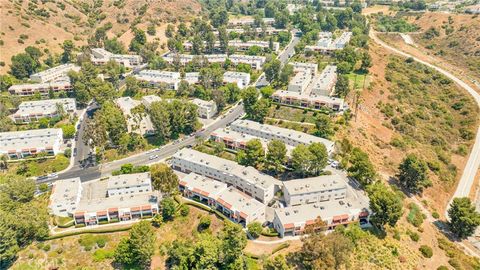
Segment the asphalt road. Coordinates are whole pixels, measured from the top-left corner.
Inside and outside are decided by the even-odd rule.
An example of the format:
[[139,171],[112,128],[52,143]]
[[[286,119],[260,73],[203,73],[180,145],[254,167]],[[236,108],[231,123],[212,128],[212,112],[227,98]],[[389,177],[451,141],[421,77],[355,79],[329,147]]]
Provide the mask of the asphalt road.
[[[86,121],[82,121],[82,125],[79,133],[78,140],[77,156],[73,167],[69,170],[60,174],[58,178],[51,181],[79,177],[82,182],[100,178],[105,175],[109,175],[113,171],[119,169],[123,164],[130,163],[134,165],[140,165],[149,164],[169,157],[182,148],[190,145],[193,146],[196,142],[195,136],[189,136],[177,142],[168,144],[155,151],[145,152],[119,160],[91,167],[83,168],[79,165],[79,160],[86,157],[90,151],[88,146],[81,142],[84,130],[83,123]],[[229,111],[203,130],[197,133],[197,135],[207,139],[213,131],[226,126],[230,123],[244,115],[244,111],[243,107],[240,103]],[[294,54],[294,47],[301,40],[295,34],[291,41],[283,51],[279,54],[278,58],[284,65],[290,57],[289,56]],[[262,73],[255,85],[258,89],[269,84],[266,80],[264,74]],[[122,79],[118,86],[123,87],[125,83]],[[158,157],[152,160],[149,158],[153,155],[158,155]],[[136,73],[141,69],[133,71]]]
[[[449,204],[449,205],[454,198],[461,197],[469,197],[470,192],[480,165],[480,126],[477,131],[475,142],[466,165],[464,169],[456,190]],[[370,31],[370,36],[376,43],[389,50],[406,57],[411,57],[416,61],[436,70],[444,75],[466,90],[476,101],[478,106],[480,107],[480,94],[473,89],[473,88],[451,73],[443,69],[436,66],[390,46],[385,43],[378,38],[373,30]]]

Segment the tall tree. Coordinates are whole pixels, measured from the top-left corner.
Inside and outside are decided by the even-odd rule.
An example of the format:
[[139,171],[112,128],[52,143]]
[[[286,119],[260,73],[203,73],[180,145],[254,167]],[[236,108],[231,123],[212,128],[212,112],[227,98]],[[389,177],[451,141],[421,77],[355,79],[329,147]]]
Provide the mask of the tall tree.
[[23,79],[27,77],[37,71],[38,67],[39,67],[37,63],[29,54],[25,53],[21,53],[14,56],[12,56],[11,61],[10,69],[13,76],[18,79]]
[[393,227],[401,217],[403,211],[402,208],[402,201],[400,197],[396,194],[388,189],[384,184],[380,183],[376,183],[367,187],[367,190],[370,201],[370,208],[373,213],[372,217],[369,219],[372,223],[381,229],[383,229],[384,225],[388,224]]
[[263,70],[265,73],[265,74],[267,81],[271,82],[275,80],[278,80],[281,68],[281,64],[280,60],[276,59],[277,58],[272,58],[271,60],[264,64]]
[[72,62],[74,58],[73,55],[73,51],[75,47],[72,40],[65,40],[62,45],[63,53],[62,52],[61,62],[64,63]]
[[130,231],[128,239],[122,239],[120,243],[117,247],[115,251],[115,260],[120,263],[127,265],[135,265],[144,266],[145,268],[149,267],[151,262],[151,258],[154,253],[155,247],[155,234],[152,226],[149,221],[144,220],[137,223],[133,225]]
[[286,155],[287,151],[286,147],[284,142],[279,140],[274,139],[269,142],[267,148],[267,153],[265,161],[266,165],[266,169],[273,172],[277,174],[284,172],[285,169],[284,164],[286,163],[287,159]]
[[222,264],[225,266],[229,266],[228,269],[244,269],[243,252],[244,248],[246,247],[247,241],[246,235],[243,231],[241,226],[233,223],[227,222],[224,227],[221,234],[222,246],[221,244],[222,256]]
[[152,181],[152,185],[155,190],[159,190],[165,194],[170,194],[174,193],[177,189],[179,181],[178,177],[173,171],[170,167],[163,163],[159,163],[151,166],[150,171]]
[[335,86],[335,92],[339,97],[344,98],[347,96],[350,90],[349,84],[349,80],[347,76],[345,75],[339,75]]
[[238,161],[241,165],[257,167],[262,163],[265,156],[265,152],[262,145],[260,140],[258,139],[252,139],[246,143],[246,147],[245,150],[240,150],[237,156]]
[[328,154],[327,150],[324,144],[320,143],[313,143],[308,146],[308,148],[309,152],[314,156],[310,162],[311,164],[310,170],[313,175],[319,175],[322,170],[324,169],[327,164]]
[[363,152],[360,148],[353,148],[350,159],[351,166],[347,170],[350,176],[356,178],[362,185],[368,185],[374,182],[376,175],[376,173],[372,163],[371,162],[367,153]]
[[476,229],[480,224],[480,214],[476,211],[475,207],[471,202],[469,198],[465,197],[461,198],[454,198],[449,210],[448,209],[448,214],[450,219],[449,224],[450,228],[457,236],[461,238],[465,238],[470,236],[474,233]]
[[171,136],[170,113],[167,108],[167,102],[163,101],[157,102],[152,103],[149,109],[149,113],[151,118],[152,123],[158,136],[163,140],[167,140]]
[[315,131],[315,135],[324,138],[329,139],[334,135],[334,131],[333,126],[331,120],[329,116],[324,114],[319,114],[316,119],[315,122],[316,129]]
[[246,113],[248,118],[252,118],[255,114],[255,106],[259,95],[255,87],[250,87],[246,89],[245,89],[242,94],[243,98],[243,104],[245,112]]
[[309,151],[308,147],[302,144],[300,144],[293,149],[291,153],[291,163],[293,168],[297,174],[304,176],[309,175],[311,172],[311,162],[314,158],[313,154]]
[[426,162],[413,154],[409,154],[402,162],[399,167],[399,172],[397,176],[400,183],[403,186],[410,192],[415,193],[422,193],[423,189],[431,185],[431,182],[428,177],[428,168]]

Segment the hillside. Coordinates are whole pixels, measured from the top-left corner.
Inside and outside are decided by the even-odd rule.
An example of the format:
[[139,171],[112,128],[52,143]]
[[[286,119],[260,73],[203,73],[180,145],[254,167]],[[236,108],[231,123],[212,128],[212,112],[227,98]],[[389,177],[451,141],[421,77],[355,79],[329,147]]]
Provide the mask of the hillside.
[[[178,21],[187,21],[201,10],[200,4],[195,0],[170,1],[166,0],[155,1],[147,0],[96,0],[76,1],[72,0],[60,1],[46,1],[28,0],[24,1],[12,0],[0,0],[0,51],[0,62],[4,62],[4,66],[0,66],[0,73],[7,72],[11,56],[23,51],[25,47],[32,45],[49,50],[46,52],[58,53],[64,40],[73,40],[76,45],[87,44],[88,38],[92,36],[96,29],[107,24],[111,23],[112,28],[106,32],[110,38],[117,36],[126,46],[130,42],[131,36],[129,29],[133,25],[144,30],[151,24],[156,25],[156,38],[162,43],[166,42],[163,31],[167,23],[174,23]],[[149,36],[150,41],[155,38]]]

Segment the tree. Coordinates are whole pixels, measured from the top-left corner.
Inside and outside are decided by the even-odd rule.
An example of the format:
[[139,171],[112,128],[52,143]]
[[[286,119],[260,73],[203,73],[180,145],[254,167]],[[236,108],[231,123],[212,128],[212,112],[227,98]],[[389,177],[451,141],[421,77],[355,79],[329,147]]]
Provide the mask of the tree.
[[71,124],[66,124],[61,127],[62,129],[63,134],[63,138],[68,139],[73,138],[75,136],[76,130],[75,126]]
[[178,177],[169,166],[163,163],[159,163],[151,166],[150,171],[152,181],[152,185],[155,190],[159,190],[163,193],[168,195],[174,193],[177,189],[179,181]]
[[388,224],[393,227],[401,217],[403,211],[402,208],[402,201],[397,194],[387,189],[385,185],[381,183],[376,183],[367,187],[367,190],[370,202],[370,208],[373,213],[370,221],[375,225],[381,229],[383,229],[385,224]]
[[271,103],[269,99],[262,98],[264,99],[258,99],[253,109],[256,113],[252,115],[249,117],[251,120],[263,123],[266,116],[267,116]]
[[313,154],[309,151],[308,147],[302,144],[300,144],[293,149],[291,153],[291,163],[293,168],[296,173],[303,176],[308,175],[311,173],[311,161],[315,158]]
[[360,70],[362,70],[364,72],[368,73],[369,70],[368,70],[372,65],[372,59],[368,51],[363,51],[365,52],[361,53],[360,59],[361,61],[361,65]]
[[12,56],[11,61],[12,62],[10,66],[11,72],[11,73],[15,78],[19,79],[23,79],[29,76],[35,72],[37,71],[38,67],[39,67],[37,63],[29,54],[25,53],[21,53],[14,56]]
[[[168,24],[166,29],[165,32],[165,36],[168,38],[172,38],[174,36],[175,28],[172,24]],[[185,24],[184,26],[186,27]]]
[[5,207],[9,202],[16,203],[26,203],[30,201],[34,198],[35,186],[35,181],[33,180],[22,177],[17,177],[11,176],[13,177],[7,177],[0,187],[0,201]]
[[171,198],[166,198],[162,200],[160,204],[162,213],[163,220],[168,221],[173,219],[175,215],[176,210],[176,206],[175,201]]
[[[221,238],[222,242],[221,246],[222,254],[222,264],[226,266],[230,265],[229,269],[242,269],[244,264],[242,259],[243,251],[246,246],[247,242],[247,238],[240,225],[229,222],[226,222],[221,234]],[[233,265],[239,266],[239,268],[234,268],[230,266]]]
[[339,75],[336,82],[335,89],[336,95],[337,95],[342,98],[345,98],[348,94],[350,90],[349,84],[349,80],[347,76],[345,75]]
[[279,80],[283,85],[287,85],[290,80],[290,79],[294,72],[293,67],[292,65],[288,64],[283,67],[279,76]]
[[75,47],[72,40],[65,40],[62,45],[63,52],[61,58],[61,62],[63,63],[67,63],[72,62],[73,58],[74,59],[73,55],[73,51]]
[[261,164],[265,156],[265,152],[262,145],[260,140],[258,139],[253,139],[249,141],[246,144],[245,150],[240,150],[237,157],[238,161],[241,165],[257,167]]
[[480,225],[480,214],[476,211],[475,206],[471,204],[470,198],[464,197],[462,198],[454,198],[449,210],[448,209],[448,213],[450,220],[448,223],[451,231],[461,238],[466,238],[472,235],[477,227]]
[[115,251],[114,256],[116,261],[125,265],[141,265],[147,268],[150,264],[152,255],[154,254],[155,246],[155,236],[154,231],[150,222],[144,220],[137,223],[133,225],[130,231],[128,239],[124,238],[120,242]]
[[360,148],[353,148],[350,159],[351,166],[347,170],[350,176],[354,178],[364,185],[369,185],[375,180],[376,174],[374,167],[369,158],[367,153],[363,152]]
[[147,42],[147,40],[145,32],[142,30],[137,28],[133,30],[134,34],[134,38],[132,39],[130,44],[129,47],[130,51],[133,51],[137,53],[141,53],[140,52],[143,47]]
[[312,160],[310,161],[311,167],[310,165],[310,170],[313,175],[319,175],[320,172],[324,169],[327,164],[328,157],[328,153],[326,148],[324,144],[320,143],[313,143],[308,146],[309,151],[312,155]]
[[11,230],[8,226],[5,216],[1,215],[2,213],[0,211],[0,269],[8,269],[10,264],[16,256],[16,254],[20,249],[17,242],[15,231]]
[[140,87],[136,78],[132,76],[128,76],[125,80],[126,87],[125,90],[124,95],[127,96],[133,97],[137,94],[140,89]]
[[265,74],[267,81],[271,82],[278,79],[279,77],[280,72],[281,68],[281,64],[280,60],[276,59],[277,58],[272,58],[271,60],[264,64],[263,70],[265,73]]
[[115,54],[125,54],[126,52],[125,45],[115,37],[115,38],[110,39],[106,39],[104,42],[104,46],[105,50]]
[[263,225],[259,222],[252,222],[247,225],[247,227],[248,233],[254,238],[258,238],[261,234],[263,229],[262,226]]
[[283,254],[279,254],[281,255],[278,255],[273,258],[268,258],[265,262],[263,266],[263,269],[266,270],[290,270],[293,268],[289,266],[287,261],[284,255]]
[[286,163],[287,159],[286,155],[287,151],[286,147],[284,142],[279,140],[274,139],[269,142],[267,148],[267,153],[265,161],[266,166],[267,170],[271,171],[277,174],[283,173],[285,169],[284,164]]
[[309,269],[327,270],[332,269],[343,269],[347,263],[351,253],[353,250],[353,244],[349,239],[340,233],[336,232],[333,232],[325,236],[323,233],[314,233],[302,239],[303,244],[301,250],[294,254],[294,259],[300,267],[298,268]]
[[248,118],[252,118],[255,114],[255,110],[254,105],[255,107],[258,97],[258,93],[255,87],[248,87],[248,88],[244,90],[242,94],[243,100],[243,104],[245,112]]
[[316,119],[315,122],[316,129],[315,131],[315,135],[323,138],[330,139],[334,134],[333,126],[331,120],[329,116],[324,114],[319,114]]
[[228,47],[229,37],[227,31],[225,27],[220,27],[218,30],[218,37],[220,45],[220,50],[225,53],[226,52]]
[[399,172],[397,176],[400,183],[403,186],[410,192],[415,193],[422,193],[423,189],[431,185],[431,181],[429,180],[427,171],[428,169],[426,162],[422,160],[413,154],[409,154],[402,162],[399,167]]
[[171,128],[169,118],[170,120],[170,113],[167,108],[167,104],[164,100],[160,102],[153,102],[150,107],[149,110],[150,117],[157,134],[162,140],[167,140],[171,135]]

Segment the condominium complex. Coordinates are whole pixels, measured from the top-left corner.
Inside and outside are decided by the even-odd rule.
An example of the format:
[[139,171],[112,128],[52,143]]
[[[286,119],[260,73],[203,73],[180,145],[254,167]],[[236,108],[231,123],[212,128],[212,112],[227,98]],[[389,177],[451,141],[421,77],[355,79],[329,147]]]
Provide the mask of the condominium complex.
[[203,118],[208,119],[212,118],[217,112],[217,106],[215,102],[213,101],[207,101],[196,98],[192,100],[193,104],[197,105],[198,109],[197,111],[199,116],[199,117]]
[[331,97],[334,93],[335,85],[337,81],[337,67],[332,65],[327,65],[321,74],[317,75],[317,65],[312,63],[292,63],[292,64],[296,73],[289,83],[287,91],[283,90],[278,90],[272,94],[272,98],[275,102],[303,107],[307,107],[317,109],[328,108],[334,111],[342,111],[344,108],[344,101],[343,99]]
[[146,95],[148,96],[143,96],[141,100],[142,104],[147,108],[148,108],[155,102],[159,102],[163,99],[156,95]]
[[38,93],[42,96],[48,96],[50,92],[56,93],[64,91],[67,92],[73,91],[73,88],[69,79],[63,81],[49,82],[33,84],[22,84],[14,85],[10,86],[8,90],[12,95],[25,96],[31,96]]
[[323,175],[325,176],[320,176],[303,179],[299,179],[284,181],[282,189],[283,190],[285,202],[287,206],[294,206],[304,204],[308,204],[332,200],[336,200],[345,198],[347,186],[345,179],[338,175]]
[[242,63],[250,65],[254,69],[260,70],[265,62],[266,58],[262,56],[237,55],[232,55],[228,56],[225,54],[198,55],[197,55],[179,54],[170,53],[162,57],[167,63],[173,63],[177,62],[184,65],[196,59],[200,60],[204,59],[210,63],[222,63],[226,61],[226,59],[230,59],[231,63],[235,65]]
[[[255,24],[255,19],[253,18],[241,18],[239,19],[230,19],[228,22],[229,26],[232,27],[250,26]],[[262,21],[265,25],[272,25],[275,23],[275,19],[273,18],[263,18]]]
[[241,89],[243,89],[247,87],[250,83],[250,75],[249,73],[241,72],[236,72],[228,71],[224,73],[223,78],[223,82],[226,83],[234,83]]
[[49,206],[50,210],[54,215],[63,216],[72,216],[76,225],[92,225],[151,217],[158,212],[159,193],[152,191],[149,173],[142,173],[140,174],[130,174],[118,176],[112,176],[105,180],[97,180],[81,183],[79,178],[56,181],[52,190]]
[[351,197],[346,199],[332,201],[328,201],[274,209],[273,228],[279,233],[280,237],[301,235],[323,229],[333,230],[337,225],[346,225],[352,223],[359,222],[361,226],[368,226],[370,212],[369,209],[368,199]]
[[192,149],[184,148],[174,154],[172,161],[172,168],[188,173],[193,172],[225,183],[232,186],[262,202],[269,202],[273,197],[275,190],[275,186],[279,181],[272,177],[261,173],[254,168],[242,166],[233,161],[206,154]]
[[142,57],[139,55],[120,54],[116,54],[109,52],[102,48],[95,48],[91,50],[91,60],[93,64],[97,65],[101,65],[106,63],[111,60],[112,60],[126,67],[130,68],[138,66],[142,63]]
[[188,82],[190,84],[195,84],[199,83],[200,72],[186,72],[185,75],[184,80]]
[[[277,42],[273,42],[253,40],[248,41],[234,40],[230,40],[228,43],[228,47],[234,48],[235,50],[240,51],[246,51],[255,46],[259,47],[265,51],[279,52],[278,51],[281,45]],[[182,44],[184,45],[183,46],[185,51],[190,51],[193,49],[193,45],[191,42],[187,41]],[[220,50],[221,43],[217,41],[217,42],[214,43],[214,48],[218,51],[219,48]],[[205,41],[204,44],[206,43]]]
[[80,177],[68,179],[55,181],[53,185],[49,202],[48,206],[50,210],[54,215],[59,216],[67,216],[75,211],[80,201],[82,192],[82,187]]
[[152,188],[150,174],[148,171],[143,173],[132,174],[128,174],[113,176],[109,177],[107,181],[107,194],[109,197],[113,196],[117,196],[140,193],[144,193],[151,192]]
[[73,71],[78,72],[80,69],[80,67],[76,65],[72,64],[63,64],[46,70],[30,75],[30,80],[40,83],[50,82],[60,80],[64,81],[67,76],[68,72]]
[[50,155],[55,155],[61,152],[61,147],[63,140],[63,136],[62,129],[51,128],[49,129],[42,129],[21,131],[7,132],[0,133],[0,155],[4,154],[11,159],[21,159],[43,153]]
[[63,108],[64,113],[71,113],[75,112],[76,108],[75,99],[71,98],[64,98],[62,99],[55,99],[32,101],[27,101],[23,102],[19,105],[18,109],[11,117],[15,123],[20,124],[35,122],[42,118],[52,118],[59,117],[61,112],[59,108]]
[[334,40],[332,38],[332,34],[328,32],[321,32],[320,35],[319,39],[316,45],[309,45],[304,48],[307,50],[316,51],[324,53],[328,53],[333,51],[342,49],[346,47],[346,46],[349,42],[352,36],[352,32],[346,32],[342,33],[342,35]]
[[195,173],[191,173],[179,180],[179,188],[183,195],[188,198],[199,201],[221,212],[230,219],[244,226],[245,226],[254,221],[263,223],[265,220],[265,214],[266,206],[248,195],[231,187],[227,187],[227,184],[211,179]]
[[147,83],[152,87],[158,87],[164,85],[168,89],[174,90],[178,90],[178,88],[180,81],[180,73],[178,72],[161,71],[155,70],[142,70],[134,77],[138,80],[143,81]]
[[230,126],[231,130],[242,133],[247,134],[268,140],[277,139],[283,141],[286,145],[295,146],[300,145],[298,144],[308,145],[312,143],[320,143],[324,144],[328,152],[328,153],[332,153],[334,149],[334,142],[329,140],[311,135],[301,132],[289,129],[279,127],[271,125],[263,124],[254,121],[246,120],[235,120]]
[[241,63],[250,65],[253,69],[260,70],[263,66],[266,60],[266,57],[260,56],[240,55],[230,55],[229,58],[232,64],[237,65]]
[[134,132],[143,135],[149,135],[154,133],[154,128],[149,115],[144,115],[136,114],[132,113],[132,109],[142,104],[142,101],[132,99],[131,97],[120,97],[115,100],[116,105],[121,109],[127,122],[127,126],[128,132]]

